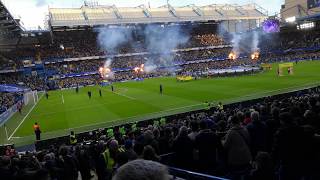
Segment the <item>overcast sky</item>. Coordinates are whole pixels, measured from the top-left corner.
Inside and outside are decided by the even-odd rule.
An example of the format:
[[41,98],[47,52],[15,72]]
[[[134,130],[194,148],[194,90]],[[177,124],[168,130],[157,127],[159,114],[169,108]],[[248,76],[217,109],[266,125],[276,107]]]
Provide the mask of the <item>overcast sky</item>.
[[[7,7],[11,13],[15,18],[21,18],[24,26],[28,29],[34,29],[39,26],[43,27],[44,25],[45,18],[48,13],[48,7],[69,7],[78,8],[83,5],[84,0],[1,0]],[[169,3],[174,6],[182,6],[190,4],[200,5],[217,4],[234,4],[236,3],[240,5],[251,3],[255,3],[266,9],[269,13],[269,15],[273,15],[279,12],[281,6],[284,2],[284,0],[170,0]],[[166,4],[167,0],[93,0],[101,5],[115,5],[123,7],[133,7],[138,6],[142,4],[148,5],[148,2],[150,2],[151,7],[158,7],[162,5]]]

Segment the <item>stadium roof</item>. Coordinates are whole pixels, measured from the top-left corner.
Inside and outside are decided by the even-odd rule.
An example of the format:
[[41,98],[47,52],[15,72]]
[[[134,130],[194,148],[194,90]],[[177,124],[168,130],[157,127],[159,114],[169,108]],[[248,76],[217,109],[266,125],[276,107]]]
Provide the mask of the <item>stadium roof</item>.
[[5,36],[9,34],[16,33],[20,33],[23,29],[21,25],[20,24],[20,20],[16,19],[13,18],[13,17],[1,1],[0,2],[0,36]]
[[263,19],[267,18],[267,11],[255,4],[250,4],[241,6],[237,5],[231,5],[227,4],[223,5],[211,4],[213,5],[200,6],[190,5],[182,7],[172,7],[169,3],[168,5],[155,8],[148,8],[143,5],[136,7],[127,7],[105,6],[83,6],[80,8],[49,8],[49,23],[53,29],[61,27],[93,26],[105,25],[126,24],[149,23],[163,23],[174,22],[197,21],[209,21],[238,20],[259,19]]

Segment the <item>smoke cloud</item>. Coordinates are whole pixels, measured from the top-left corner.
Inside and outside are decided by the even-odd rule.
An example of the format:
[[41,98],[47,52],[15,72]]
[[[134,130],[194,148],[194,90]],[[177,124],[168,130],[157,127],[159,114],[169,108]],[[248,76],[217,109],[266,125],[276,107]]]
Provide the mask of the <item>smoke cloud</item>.
[[118,47],[125,43],[132,41],[132,30],[128,28],[120,27],[116,28],[112,28],[104,27],[105,28],[100,28],[96,31],[98,31],[98,36],[97,41],[98,39],[98,44],[105,50],[106,50],[109,55],[109,53],[113,54],[118,53]]
[[251,52],[256,52],[260,50],[258,46],[259,44],[259,35],[257,31],[255,31],[253,32],[252,47]]
[[240,42],[242,38],[243,37],[239,34],[234,33],[233,35],[232,33],[232,38],[231,43],[233,47],[232,51],[235,55],[236,57],[234,58],[238,58],[239,57],[241,52],[240,51]]
[[144,32],[145,40],[145,47],[146,45],[148,51],[152,54],[156,54],[156,56],[151,56],[147,61],[145,64],[145,69],[147,73],[149,73],[153,71],[158,67],[163,66],[169,66],[173,65],[174,53],[173,55],[172,50],[176,49],[179,45],[182,45],[188,42],[189,38],[180,28],[179,26],[173,26],[167,27],[154,25],[150,25],[145,28]]

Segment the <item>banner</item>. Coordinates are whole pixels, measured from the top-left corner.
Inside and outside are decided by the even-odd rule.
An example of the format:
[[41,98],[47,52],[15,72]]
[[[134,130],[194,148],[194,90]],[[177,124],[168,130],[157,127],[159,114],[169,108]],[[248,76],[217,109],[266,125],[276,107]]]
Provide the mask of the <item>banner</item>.
[[6,84],[0,84],[0,92],[11,92],[9,93],[24,92],[26,90],[28,90],[28,88],[21,87],[16,85]]

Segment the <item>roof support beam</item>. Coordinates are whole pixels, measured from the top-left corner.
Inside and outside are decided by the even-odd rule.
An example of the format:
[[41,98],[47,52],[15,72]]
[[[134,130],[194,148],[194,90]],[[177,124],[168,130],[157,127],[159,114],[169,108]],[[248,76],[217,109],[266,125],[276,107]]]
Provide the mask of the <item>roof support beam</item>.
[[174,10],[174,6],[173,8],[170,4],[168,4],[168,8],[170,13],[175,17],[178,17],[178,15],[175,9]]
[[122,16],[119,11],[115,5],[112,6],[113,11],[118,19],[122,19]]

